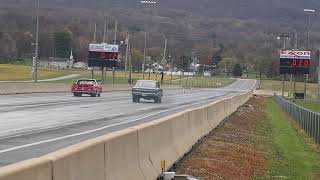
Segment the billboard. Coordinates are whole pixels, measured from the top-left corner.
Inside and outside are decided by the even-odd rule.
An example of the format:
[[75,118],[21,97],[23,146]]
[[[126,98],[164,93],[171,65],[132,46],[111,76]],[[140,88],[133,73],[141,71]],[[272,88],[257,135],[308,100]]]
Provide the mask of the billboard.
[[88,64],[89,67],[117,67],[118,62],[118,58],[119,46],[117,45],[105,44],[107,43],[104,43],[100,44],[91,44],[89,45]]
[[281,50],[280,53],[280,74],[297,74],[295,75],[302,74],[309,74],[310,67],[311,51],[303,51],[285,50]]

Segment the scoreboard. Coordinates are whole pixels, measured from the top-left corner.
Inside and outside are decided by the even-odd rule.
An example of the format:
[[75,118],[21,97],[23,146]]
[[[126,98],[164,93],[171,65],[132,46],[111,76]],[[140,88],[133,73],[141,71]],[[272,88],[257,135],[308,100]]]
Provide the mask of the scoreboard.
[[102,44],[91,44],[89,45],[88,64],[89,67],[107,67],[111,68],[113,67],[117,67],[118,61],[118,52],[119,46],[117,45],[112,45],[104,43]]
[[310,62],[311,52],[309,51],[282,51],[284,50],[280,51],[280,74],[297,74],[295,75],[304,74],[309,74],[310,66]]

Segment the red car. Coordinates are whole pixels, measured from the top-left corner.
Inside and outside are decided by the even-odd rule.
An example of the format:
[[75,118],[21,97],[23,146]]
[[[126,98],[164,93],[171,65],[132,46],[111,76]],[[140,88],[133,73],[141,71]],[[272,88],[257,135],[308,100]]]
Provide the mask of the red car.
[[92,97],[96,97],[96,96],[100,97],[102,91],[102,87],[101,82],[94,79],[79,79],[76,84],[73,84],[71,88],[71,92],[75,95],[73,96],[79,97],[83,95],[81,94],[87,94],[91,96]]

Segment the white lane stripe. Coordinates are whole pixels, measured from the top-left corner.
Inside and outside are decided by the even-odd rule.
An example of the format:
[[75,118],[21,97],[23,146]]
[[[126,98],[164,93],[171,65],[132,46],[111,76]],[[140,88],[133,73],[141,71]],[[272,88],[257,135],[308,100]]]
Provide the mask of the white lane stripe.
[[[180,107],[162,111],[144,116],[133,120],[123,122],[110,125],[101,127],[99,128],[83,132],[60,137],[42,141],[32,143],[14,147],[2,150],[0,150],[0,154],[1,154],[17,150],[34,146],[43,144],[57,141],[69,138],[83,135],[88,134],[106,129],[108,128],[117,126],[130,123],[136,122],[155,115],[171,111],[181,109],[186,107],[204,103],[206,102],[213,101],[211,102],[218,100],[216,99],[210,99],[212,100],[208,100],[196,103],[189,105],[182,106]],[[226,96],[222,96],[221,98],[228,97],[234,95],[232,92],[231,94]]]
[[[12,138],[16,137],[30,134],[39,133],[51,130],[60,129],[68,126],[81,124],[82,123],[95,121],[104,118],[110,118],[108,117],[97,117],[93,119],[80,120],[75,122],[71,122],[57,125],[54,125],[50,127],[27,127],[12,129],[1,131],[0,132],[0,140],[3,139]],[[102,102],[99,103],[110,105],[113,104],[117,104],[121,102],[128,102],[128,100],[124,100],[124,101]],[[182,94],[179,96],[184,96],[182,99],[188,98],[188,96],[193,96],[197,94],[202,94],[200,93],[192,93],[194,94],[189,93],[191,94]],[[178,105],[182,103],[183,102],[179,102],[171,105]],[[90,104],[90,106],[93,106],[95,104]],[[78,106],[82,106],[84,105],[80,105]],[[166,97],[170,96],[168,95],[169,96],[164,96]]]

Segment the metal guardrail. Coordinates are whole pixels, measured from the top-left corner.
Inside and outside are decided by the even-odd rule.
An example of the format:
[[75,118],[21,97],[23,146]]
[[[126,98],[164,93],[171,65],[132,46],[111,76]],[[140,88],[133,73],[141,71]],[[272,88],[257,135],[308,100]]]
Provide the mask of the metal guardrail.
[[313,137],[316,143],[320,144],[320,114],[309,110],[293,103],[280,96],[276,95],[273,96],[275,100],[282,108],[284,110],[291,116],[310,137]]

